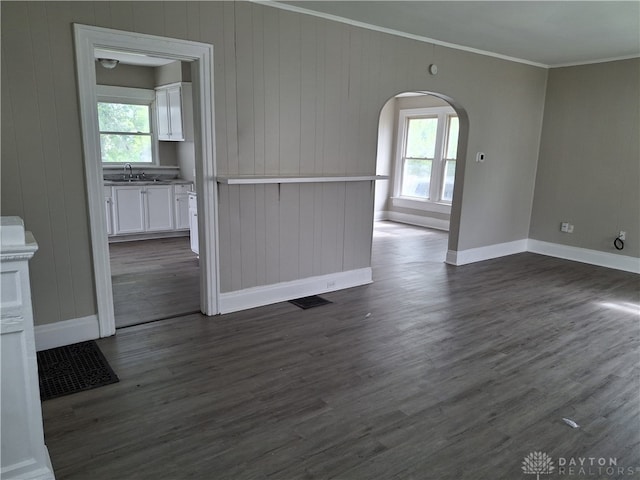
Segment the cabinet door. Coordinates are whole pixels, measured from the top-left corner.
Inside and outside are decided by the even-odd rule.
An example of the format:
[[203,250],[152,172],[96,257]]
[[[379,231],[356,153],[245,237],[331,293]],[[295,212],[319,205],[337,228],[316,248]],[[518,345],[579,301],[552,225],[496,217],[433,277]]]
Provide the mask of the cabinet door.
[[138,186],[118,186],[113,188],[114,214],[114,230],[116,235],[120,234],[139,233],[145,231],[144,212],[144,201],[143,188]]
[[111,187],[103,187],[104,199],[105,211],[106,229],[108,236],[113,235],[113,217],[111,205],[112,205],[112,194]]
[[171,185],[162,185],[158,186],[147,186],[144,191],[145,203],[146,231],[150,232],[157,231],[165,231],[174,229],[173,208],[173,189]]
[[184,140],[183,129],[182,108],[181,89],[180,85],[167,89],[167,95],[169,107],[169,121],[171,132],[171,140],[175,141]]
[[175,194],[175,216],[176,222],[175,226],[176,230],[185,230],[190,228],[189,213],[188,194]]
[[156,106],[157,128],[158,130],[157,135],[159,140],[171,140],[171,134],[169,112],[169,107],[167,91],[163,89],[156,91]]
[[198,255],[199,253],[198,228],[197,215],[197,210],[194,208],[190,208],[189,212],[190,242],[191,250]]

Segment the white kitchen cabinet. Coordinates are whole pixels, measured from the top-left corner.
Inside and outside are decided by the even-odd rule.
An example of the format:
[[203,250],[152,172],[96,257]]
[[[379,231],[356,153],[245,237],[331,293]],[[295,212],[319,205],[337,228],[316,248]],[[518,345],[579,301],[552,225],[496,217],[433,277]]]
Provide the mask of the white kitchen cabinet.
[[162,141],[193,141],[193,118],[192,95],[192,88],[190,83],[182,82],[158,87],[156,87],[156,111],[157,119],[158,139]]
[[113,235],[113,221],[112,198],[112,191],[111,187],[107,187],[103,187],[105,209],[106,225],[107,235]]
[[173,230],[173,191],[171,185],[155,185],[151,186],[112,186],[113,198],[114,235],[119,235],[137,233],[165,231]]
[[195,192],[191,192],[188,194],[189,210],[189,217],[190,239],[191,250],[199,256],[198,222],[197,215],[197,197]]
[[190,185],[174,185],[175,207],[175,230],[185,230],[190,229],[189,210],[188,194],[190,190]]
[[145,206],[143,190],[144,186],[114,186],[112,190],[114,226],[113,231],[114,235],[141,233],[145,232],[145,217],[144,212]]
[[145,224],[145,231],[150,232],[174,230],[173,199],[173,187],[170,185],[155,185],[153,186],[147,186],[143,187],[143,193]]

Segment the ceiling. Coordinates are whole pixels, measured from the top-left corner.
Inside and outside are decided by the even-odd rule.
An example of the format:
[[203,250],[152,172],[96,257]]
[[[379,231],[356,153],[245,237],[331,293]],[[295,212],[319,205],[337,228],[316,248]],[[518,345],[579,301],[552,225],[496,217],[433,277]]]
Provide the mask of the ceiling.
[[548,67],[588,63],[640,56],[640,2],[636,1],[280,1],[263,3],[278,3],[281,7],[316,14],[340,17],[352,23],[361,23],[418,37],[423,40]]

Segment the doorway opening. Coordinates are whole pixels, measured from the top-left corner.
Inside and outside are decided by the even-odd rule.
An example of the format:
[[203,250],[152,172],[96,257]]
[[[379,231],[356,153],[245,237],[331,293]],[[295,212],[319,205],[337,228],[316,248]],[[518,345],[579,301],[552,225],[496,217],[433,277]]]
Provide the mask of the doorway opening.
[[[374,220],[374,241],[384,245],[384,238],[399,235],[405,237],[409,250],[416,251],[410,246],[412,241],[429,244],[428,255],[430,260],[442,263],[446,260],[448,251],[456,249],[458,235],[460,202],[468,126],[467,114],[448,97],[433,92],[418,91],[401,93],[389,99],[381,109],[379,120],[376,174],[388,176],[389,180],[376,182]],[[398,224],[410,225],[418,228],[402,227]]]
[[[185,243],[187,251],[191,250],[188,233],[190,224],[196,229],[199,248],[199,303],[196,308],[207,316],[219,313],[218,305],[217,188],[215,181],[215,149],[213,103],[213,47],[208,44],[75,24],[74,28],[79,98],[80,102],[84,156],[97,301],[99,335],[103,337],[115,334],[114,285],[112,281],[109,240],[120,236],[148,241],[150,237],[173,237],[152,241]],[[103,68],[103,62],[96,62],[97,55],[108,60],[107,65],[128,65],[119,55],[126,55],[150,62],[164,61],[191,76],[193,130],[191,163],[181,171],[179,166],[162,165],[162,152],[176,147],[161,146],[152,136],[160,134],[162,127],[160,117],[145,111],[150,126],[136,124],[128,130],[100,119],[99,103],[120,105],[144,105],[145,101],[118,102],[118,94],[126,96],[132,92],[98,87],[96,68]],[[127,162],[102,158],[108,142],[112,145],[126,145],[133,161]],[[127,205],[128,200],[134,200],[135,208],[123,209],[121,214],[105,201],[105,179],[109,180],[110,193],[121,197],[115,200]],[[196,193],[193,203],[199,214],[195,223],[188,216],[187,201],[190,182]],[[132,269],[135,262],[144,263],[145,255],[130,254],[126,266]],[[134,292],[133,301],[143,302],[145,294]],[[169,124],[175,112],[166,105],[167,110]],[[157,108],[160,104],[155,97],[149,104]],[[176,178],[186,181],[176,190]],[[176,209],[175,202],[184,205]],[[153,261],[152,254],[145,259]]]
[[123,327],[200,312],[200,278],[197,248],[190,247],[198,241],[197,223],[190,222],[191,216],[197,216],[195,181],[195,158],[193,100],[190,62],[131,54],[127,52],[94,48],[100,144],[114,309],[116,328]]

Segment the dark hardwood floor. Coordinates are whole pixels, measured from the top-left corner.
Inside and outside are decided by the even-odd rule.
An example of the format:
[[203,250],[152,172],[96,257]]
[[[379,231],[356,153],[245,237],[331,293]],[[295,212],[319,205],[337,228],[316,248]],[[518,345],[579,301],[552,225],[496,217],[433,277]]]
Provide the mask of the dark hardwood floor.
[[200,293],[198,257],[191,251],[189,237],[178,237],[116,243],[109,244],[116,327],[123,327],[200,311]]
[[[524,457],[534,450],[548,453],[555,463],[554,473],[539,478],[640,479],[640,355],[640,287],[637,275],[526,253],[460,267],[443,264],[446,233],[382,222],[375,231],[373,260],[375,284],[323,295],[335,303],[303,311],[287,302],[208,319],[198,314],[121,329],[116,336],[97,342],[121,379],[119,383],[42,403],[46,437],[57,479],[385,479],[530,479],[521,469]],[[559,474],[558,458],[617,458],[615,473]],[[561,418],[574,419],[581,428],[570,428]]]

